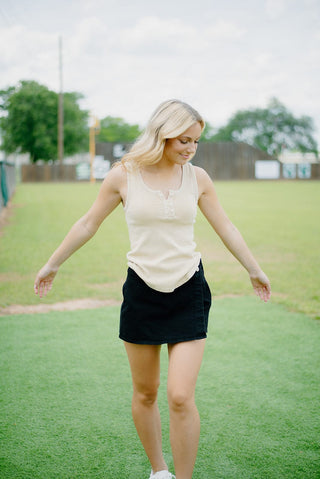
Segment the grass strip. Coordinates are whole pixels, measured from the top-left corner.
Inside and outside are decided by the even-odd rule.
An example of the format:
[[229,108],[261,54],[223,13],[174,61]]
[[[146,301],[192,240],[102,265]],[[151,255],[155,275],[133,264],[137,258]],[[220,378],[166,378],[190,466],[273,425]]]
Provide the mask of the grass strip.
[[[110,307],[93,311],[53,312],[45,314],[8,316],[0,318],[1,355],[1,433],[0,476],[7,479],[51,479],[112,478],[123,479],[149,476],[149,467],[136,435],[131,418],[131,383],[129,369],[123,346],[117,338],[119,307]],[[194,479],[218,478],[223,479],[311,479],[319,477],[320,464],[319,445],[319,352],[318,341],[320,324],[302,314],[289,312],[277,304],[262,304],[254,297],[215,299],[210,321],[210,327],[205,356],[197,387],[197,401],[202,421],[202,432]],[[165,387],[167,354],[162,348],[162,382],[159,395],[160,408],[163,416],[164,448],[170,468],[172,464],[168,439],[168,425]]]
[[[290,309],[308,314],[319,318],[320,302],[318,283],[320,260],[318,244],[320,235],[319,211],[320,193],[319,182],[306,181],[278,182],[246,182],[217,182],[216,186],[219,197],[229,216],[242,233],[253,252],[270,278],[274,294],[273,301],[283,304]],[[0,307],[12,304],[36,304],[39,300],[33,293],[33,281],[37,271],[60,242],[74,222],[87,211],[99,191],[99,184],[74,183],[70,184],[20,184],[13,201],[14,213],[0,238]],[[77,253],[61,268],[52,291],[45,301],[51,303],[82,298],[111,299],[121,300],[121,286],[126,273],[126,253],[129,247],[128,236],[122,209],[120,206],[103,224],[95,237]],[[219,295],[231,294],[238,295],[251,295],[251,288],[245,271],[225,248],[200,212],[196,223],[195,238],[199,249],[202,253],[207,277],[211,287]]]

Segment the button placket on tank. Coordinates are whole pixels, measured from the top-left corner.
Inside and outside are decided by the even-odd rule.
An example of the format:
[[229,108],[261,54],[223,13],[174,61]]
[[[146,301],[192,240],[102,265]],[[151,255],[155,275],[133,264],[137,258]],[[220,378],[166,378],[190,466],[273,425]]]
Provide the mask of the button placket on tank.
[[166,200],[166,217],[169,218],[174,218],[175,216],[175,212],[173,198],[173,193],[174,192],[170,191],[167,199]]
[[159,194],[162,200],[163,206],[163,215],[165,219],[175,218],[175,211],[173,199],[173,194],[175,194],[171,191],[169,191],[169,194],[167,198],[165,198],[164,194],[160,191],[159,190]]

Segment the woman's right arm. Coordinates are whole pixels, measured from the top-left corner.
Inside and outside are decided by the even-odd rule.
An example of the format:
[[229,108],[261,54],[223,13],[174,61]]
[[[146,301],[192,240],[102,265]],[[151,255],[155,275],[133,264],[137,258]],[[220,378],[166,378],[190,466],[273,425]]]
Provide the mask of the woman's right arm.
[[102,184],[99,192],[97,198],[87,213],[75,223],[60,245],[52,255],[48,261],[38,273],[35,280],[34,287],[34,291],[41,297],[46,295],[48,291],[52,288],[52,284],[60,266],[65,261],[76,251],[94,236],[103,221],[119,204],[123,198],[123,192],[126,182],[126,175],[123,166],[118,166],[110,171],[107,175]]

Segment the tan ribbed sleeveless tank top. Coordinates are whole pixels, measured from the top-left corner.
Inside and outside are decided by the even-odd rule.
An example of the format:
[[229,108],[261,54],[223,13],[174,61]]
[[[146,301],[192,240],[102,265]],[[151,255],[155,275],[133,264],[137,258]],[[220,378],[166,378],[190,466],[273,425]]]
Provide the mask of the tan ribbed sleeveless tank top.
[[128,187],[125,208],[125,214],[128,227],[130,242],[130,250],[127,256],[128,264],[144,281],[149,287],[162,292],[170,292],[190,279],[198,268],[200,260],[200,253],[195,251],[196,245],[194,241],[194,224],[197,212],[198,188],[194,167],[189,162],[182,166],[182,180],[179,190],[170,190],[167,199],[160,190],[154,190],[147,186],[143,180],[139,169],[127,168],[127,183]]

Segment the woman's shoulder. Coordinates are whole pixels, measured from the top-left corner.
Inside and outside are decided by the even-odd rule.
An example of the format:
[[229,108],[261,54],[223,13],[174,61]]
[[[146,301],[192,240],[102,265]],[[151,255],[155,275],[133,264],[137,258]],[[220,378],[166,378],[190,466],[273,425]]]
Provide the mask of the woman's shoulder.
[[201,167],[194,165],[192,165],[192,167],[196,176],[198,182],[208,181],[208,180],[212,181],[210,177],[206,171]]
[[120,163],[111,168],[109,172],[107,174],[105,178],[104,182],[112,184],[115,189],[119,189],[122,184],[127,181],[126,180],[127,171],[126,168]]
[[127,165],[120,162],[119,162],[115,164],[114,164],[110,170],[108,174],[112,174],[114,177],[115,178],[122,178],[126,176],[127,172]]
[[213,182],[211,178],[207,172],[201,167],[193,165],[193,167],[198,186],[199,196],[199,197],[204,193],[208,191],[213,188]]

